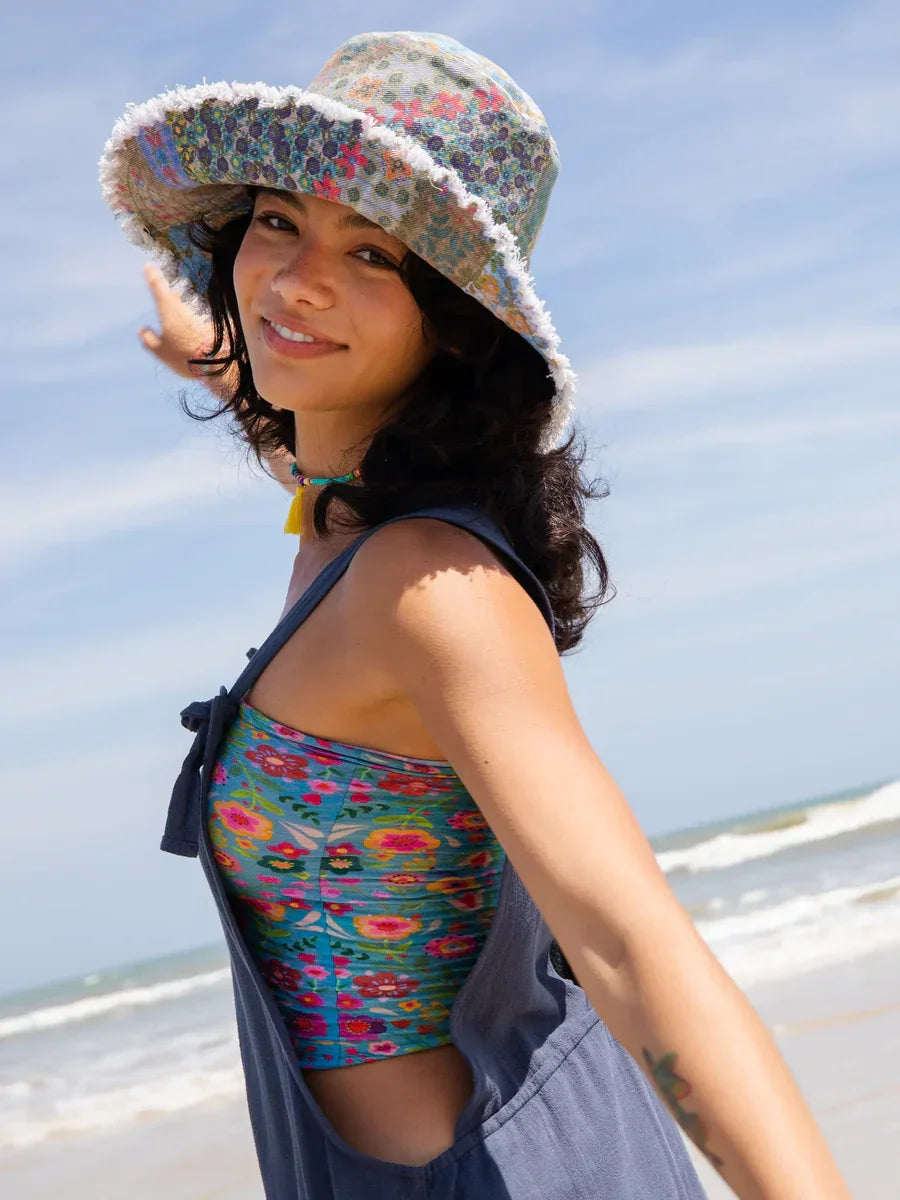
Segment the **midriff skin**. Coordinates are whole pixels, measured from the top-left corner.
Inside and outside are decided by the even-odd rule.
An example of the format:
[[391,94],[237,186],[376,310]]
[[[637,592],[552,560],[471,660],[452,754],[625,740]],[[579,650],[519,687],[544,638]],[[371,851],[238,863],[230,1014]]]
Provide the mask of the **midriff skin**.
[[[352,572],[348,569],[262,672],[244,700],[281,724],[328,739],[375,748],[410,757],[443,759],[441,749],[432,741],[412,705],[386,693],[385,682],[343,618],[347,589],[352,583]],[[373,1060],[352,1066],[303,1070],[304,1078],[321,1111],[338,1134],[354,1148],[379,1159],[411,1165],[423,1165],[453,1145],[456,1123],[472,1092],[474,1080],[467,1060],[454,1045],[448,1044],[388,1059]],[[333,548],[318,558],[295,566],[282,616],[291,608],[321,568],[337,551]]]

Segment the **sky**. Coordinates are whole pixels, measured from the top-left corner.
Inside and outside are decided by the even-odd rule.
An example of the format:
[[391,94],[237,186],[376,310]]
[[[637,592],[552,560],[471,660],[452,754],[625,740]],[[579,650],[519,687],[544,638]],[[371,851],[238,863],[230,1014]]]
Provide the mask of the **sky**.
[[365,30],[415,29],[449,34],[500,64],[541,106],[560,150],[561,170],[530,268],[578,376],[577,419],[590,447],[586,470],[612,489],[587,510],[618,594],[596,614],[579,649],[561,660],[581,723],[649,836],[895,778],[900,774],[897,728],[900,454],[897,196],[900,177],[900,11],[894,3],[711,3],[448,0],[428,16],[419,2],[262,6],[239,0],[144,6],[51,1],[4,12],[0,46],[8,109],[0,131],[0,337],[5,368],[0,379],[0,613],[3,637],[0,904],[23,919],[0,922],[0,992],[218,940],[222,930],[199,863],[158,851],[168,798],[192,736],[180,726],[179,710],[231,683],[280,616],[297,542],[281,532],[290,496],[246,463],[227,430],[191,421],[178,408],[179,382],[138,345],[137,329],[154,318],[141,263],[101,199],[96,160],[124,107],[177,85],[219,80],[305,86],[343,40]]

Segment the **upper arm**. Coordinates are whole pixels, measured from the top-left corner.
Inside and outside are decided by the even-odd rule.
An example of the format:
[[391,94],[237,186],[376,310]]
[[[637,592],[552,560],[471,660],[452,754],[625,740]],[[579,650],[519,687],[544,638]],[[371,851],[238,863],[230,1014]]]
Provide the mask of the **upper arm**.
[[375,647],[382,669],[410,701],[480,809],[579,977],[590,956],[594,971],[617,965],[633,938],[652,928],[658,937],[662,920],[691,922],[674,897],[627,802],[591,746],[575,712],[552,634],[533,600],[488,546],[473,534],[436,519],[412,518],[390,524],[367,539],[354,558],[360,586],[352,588],[359,609],[352,615],[368,645]]

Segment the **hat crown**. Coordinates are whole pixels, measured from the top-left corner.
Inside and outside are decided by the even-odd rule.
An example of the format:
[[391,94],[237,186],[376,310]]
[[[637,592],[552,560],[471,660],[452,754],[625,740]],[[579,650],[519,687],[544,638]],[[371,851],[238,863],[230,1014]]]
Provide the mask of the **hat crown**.
[[360,34],[338,47],[307,88],[365,114],[386,128],[417,143],[439,167],[456,172],[468,192],[484,200],[497,220],[510,228],[525,260],[529,259],[546,214],[550,193],[559,171],[559,155],[540,108],[501,67],[446,34],[401,32]]

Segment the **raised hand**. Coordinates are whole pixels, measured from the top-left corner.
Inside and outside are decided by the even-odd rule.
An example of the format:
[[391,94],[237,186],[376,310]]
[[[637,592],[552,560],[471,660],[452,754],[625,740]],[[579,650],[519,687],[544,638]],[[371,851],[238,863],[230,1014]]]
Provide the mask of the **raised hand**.
[[148,326],[141,327],[137,333],[142,345],[167,367],[184,378],[202,379],[211,385],[218,380],[204,377],[202,370],[191,366],[188,360],[199,355],[213,340],[212,323],[190,309],[168,283],[159,267],[150,262],[142,268],[158,313],[159,331],[155,331]]

